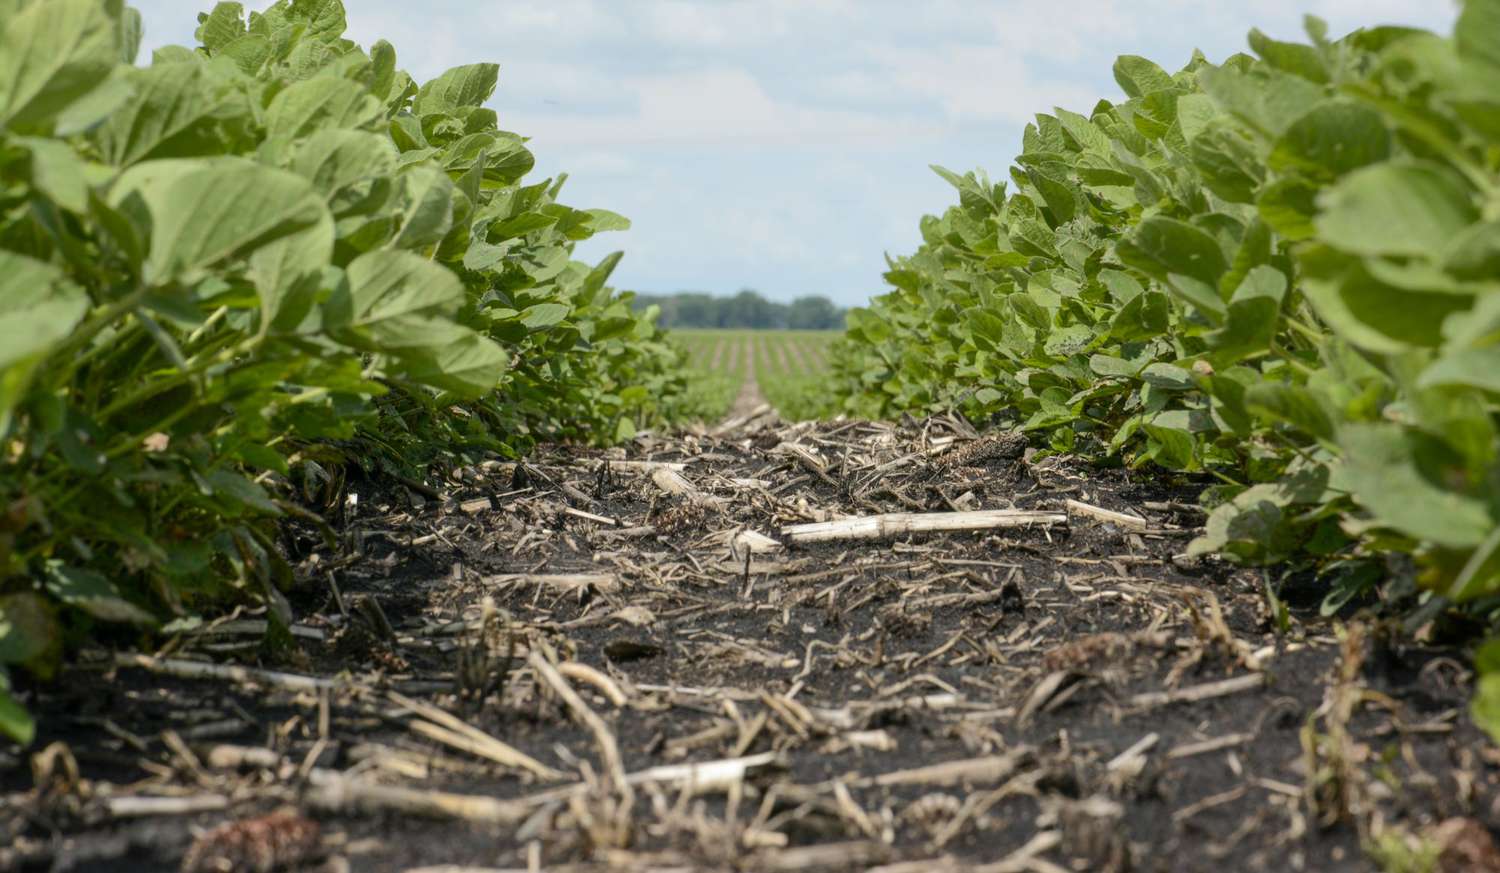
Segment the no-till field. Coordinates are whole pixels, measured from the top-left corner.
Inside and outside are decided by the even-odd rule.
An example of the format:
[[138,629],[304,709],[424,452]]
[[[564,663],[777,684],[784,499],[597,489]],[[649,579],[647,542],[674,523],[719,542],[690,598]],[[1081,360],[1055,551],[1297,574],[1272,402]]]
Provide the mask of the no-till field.
[[[487,464],[426,495],[350,484],[337,513],[342,546],[330,548],[311,527],[286,537],[299,566],[292,639],[279,651],[261,642],[265,617],[247,612],[182,633],[162,650],[90,657],[36,694],[42,737],[31,752],[1,752],[0,870],[232,870],[1031,871],[1374,870],[1363,844],[1400,848],[1420,834],[1447,845],[1446,870],[1494,869],[1485,826],[1496,822],[1495,758],[1465,713],[1471,675],[1451,653],[1408,645],[1371,622],[1324,623],[1296,609],[1280,634],[1258,573],[1181,557],[1201,518],[1189,504],[1200,482],[1174,487],[1024,454],[1015,438],[977,435],[958,421],[784,426],[762,414],[701,436],[637,440],[628,452],[544,451],[523,465]],[[984,511],[990,529],[911,533],[911,516],[887,518],[872,538],[799,541],[846,517]]]

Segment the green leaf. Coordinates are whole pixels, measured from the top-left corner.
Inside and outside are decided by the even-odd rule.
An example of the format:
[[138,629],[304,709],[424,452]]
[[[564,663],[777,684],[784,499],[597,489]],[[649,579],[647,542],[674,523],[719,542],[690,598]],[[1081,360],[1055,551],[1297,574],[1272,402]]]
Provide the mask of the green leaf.
[[1245,406],[1252,412],[1270,420],[1290,424],[1307,436],[1327,441],[1334,440],[1335,430],[1333,419],[1321,400],[1310,390],[1302,386],[1277,382],[1263,382],[1248,387],[1244,396]]
[[156,66],[131,71],[125,80],[132,91],[131,97],[96,130],[94,137],[106,159],[117,166],[129,166],[152,156],[169,157],[217,151],[222,147],[213,133],[224,98],[220,87],[211,81],[208,68],[198,63]]
[[1115,80],[1128,97],[1138,98],[1150,93],[1174,89],[1175,85],[1170,75],[1158,65],[1146,58],[1132,55],[1119,56],[1114,65],[1113,72]]
[[276,240],[305,229],[325,219],[327,211],[320,196],[301,177],[241,159],[226,158],[212,161],[171,160],[141,163],[122,175],[110,193],[110,204],[123,208],[143,230],[149,228],[150,247],[144,272],[146,281],[160,285],[236,257],[241,257]]
[[81,610],[102,621],[150,626],[157,624],[155,618],[148,612],[123,598],[113,583],[96,571],[68,566],[59,561],[54,560],[47,563],[45,586],[49,593],[65,604]]
[[631,225],[630,220],[616,213],[600,209],[588,209],[587,214],[592,217],[589,226],[596,233],[630,230]]
[[420,116],[432,114],[451,114],[460,108],[481,106],[494,91],[498,76],[498,64],[484,63],[452,68],[421,87],[414,103],[414,112]]
[[12,695],[9,681],[3,669],[0,667],[0,734],[4,734],[24,748],[32,743],[35,737],[35,722],[21,705]]
[[1488,673],[1480,677],[1470,708],[1470,714],[1475,724],[1488,733],[1494,743],[1500,744],[1500,674]]
[[1318,50],[1312,46],[1273,40],[1258,29],[1253,29],[1249,35],[1249,45],[1270,66],[1316,83],[1325,84],[1330,81],[1329,72]]
[[1463,349],[1449,352],[1423,371],[1417,383],[1419,387],[1427,388],[1443,386],[1464,386],[1500,394],[1500,347],[1490,346],[1482,348]]
[[400,351],[422,348],[431,341],[423,336],[430,328],[426,321],[409,321],[409,317],[451,316],[465,301],[464,287],[456,275],[443,267],[408,252],[384,250],[365,254],[354,260],[347,269],[347,282],[344,295],[336,294],[325,306],[325,322],[343,342],[372,351]]
[[1480,217],[1464,181],[1441,165],[1423,162],[1381,164],[1353,172],[1319,199],[1323,211],[1315,221],[1320,237],[1325,243],[1355,255],[1432,257],[1448,246],[1452,239]]
[[1181,274],[1215,286],[1229,265],[1218,242],[1207,233],[1188,223],[1163,216],[1153,216],[1142,221],[1133,236],[1119,244],[1119,256],[1128,264],[1164,280],[1171,274]]
[[1234,293],[1228,305],[1224,328],[1207,336],[1208,345],[1215,351],[1215,360],[1222,366],[1239,360],[1249,355],[1268,351],[1277,333],[1281,303],[1286,294],[1287,286],[1285,275],[1273,267],[1262,265],[1252,269]]
[[[1452,599],[1459,602],[1493,594],[1500,589],[1500,525],[1497,525],[1490,535],[1474,552],[1456,577],[1446,593]],[[1500,654],[1500,650],[1494,650],[1491,654]]]
[[1178,391],[1190,390],[1196,386],[1191,372],[1174,364],[1162,362],[1149,364],[1141,373],[1140,378],[1148,384],[1163,389]]
[[1366,105],[1345,99],[1332,99],[1319,104],[1292,124],[1275,144],[1268,165],[1280,172],[1301,171],[1315,178],[1332,180],[1363,167],[1385,161],[1391,154],[1391,138],[1384,115]]
[[1459,55],[1500,69],[1500,0],[1467,0],[1455,28],[1455,38]]
[[30,130],[43,128],[62,111],[106,80],[124,55],[121,21],[123,6],[120,0],[41,0],[26,4],[0,26],[0,127]]
[[1122,342],[1132,342],[1156,338],[1166,333],[1170,326],[1170,304],[1166,296],[1157,292],[1146,292],[1132,297],[1116,314],[1110,322],[1110,337]]
[[266,112],[267,136],[273,139],[295,140],[326,129],[356,129],[370,126],[384,114],[380,102],[350,80],[330,75],[324,75],[293,84],[276,95]]
[[1302,77],[1283,73],[1267,68],[1257,68],[1254,73],[1242,72],[1227,64],[1220,67],[1206,66],[1198,71],[1198,80],[1203,89],[1222,107],[1268,136],[1278,137],[1326,96],[1323,87]]
[[288,235],[257,249],[249,258],[249,275],[260,297],[262,333],[289,333],[296,331],[311,310],[321,286],[322,273],[332,257],[335,240],[335,227],[332,217],[325,213],[320,220],[300,232]]
[[1266,186],[1261,192],[1256,202],[1258,213],[1268,226],[1288,241],[1296,242],[1313,238],[1317,232],[1313,222],[1317,211],[1316,201],[1319,191],[1303,179],[1292,177],[1277,180]]
[[1471,226],[1452,240],[1444,253],[1442,266],[1445,271],[1460,279],[1487,280],[1500,275],[1500,221],[1490,221]]
[[242,4],[238,2],[218,2],[210,13],[199,13],[199,26],[195,32],[195,37],[201,45],[213,52],[218,51],[246,34],[247,30],[244,21],[244,12]]
[[60,656],[62,648],[62,631],[48,601],[40,595],[32,592],[21,592],[0,597],[0,665],[17,664],[41,673],[49,672],[53,662]]
[[1370,351],[1399,352],[1415,347],[1426,348],[1437,347],[1444,342],[1443,328],[1450,315],[1468,310],[1474,301],[1472,297],[1441,293],[1415,292],[1393,286],[1376,278],[1361,259],[1345,258],[1327,250],[1311,249],[1303,253],[1302,263],[1304,274],[1302,290],[1318,315],[1346,340]]
[[507,353],[493,341],[458,325],[451,325],[452,334],[437,346],[403,358],[401,374],[406,379],[444,390],[464,399],[477,399],[493,391],[504,374],[509,361]]
[[396,170],[398,153],[388,136],[361,131],[347,130],[327,130],[313,134],[298,147],[289,169],[312,182],[313,187],[328,199],[358,182],[392,176]]
[[1362,507],[1370,511],[1378,523],[1419,539],[1466,550],[1480,546],[1492,533],[1497,522],[1490,516],[1486,501],[1457,490],[1448,481],[1458,463],[1453,455],[1433,439],[1389,424],[1347,424],[1339,430],[1338,438],[1343,457],[1340,481],[1350,489]]
[[393,248],[418,250],[440,242],[452,227],[453,220],[454,186],[447,174],[430,167],[414,167],[399,175],[399,201],[398,230],[388,245]]
[[570,307],[566,305],[555,303],[544,303],[528,307],[522,312],[519,320],[528,328],[534,331],[553,326],[561,322],[569,315]]
[[1204,130],[1192,141],[1190,151],[1193,162],[1207,187],[1220,197],[1234,203],[1252,203],[1265,174],[1253,144],[1229,123],[1214,123]]
[[112,117],[134,97],[135,91],[130,76],[135,71],[131,67],[118,67],[104,82],[70,104],[55,117],[52,134],[57,137],[69,137],[90,132]]
[[1189,471],[1197,469],[1199,465],[1196,459],[1196,442],[1191,433],[1176,428],[1160,426],[1148,423],[1142,428],[1150,437],[1154,445],[1151,448],[1152,457],[1159,464],[1169,469]]
[[85,162],[71,146],[64,142],[53,139],[22,137],[15,140],[30,152],[32,183],[37,190],[63,208],[77,214],[86,214],[89,206],[89,190],[96,176],[95,169]]
[[35,369],[55,346],[66,338],[87,313],[89,302],[83,291],[65,280],[60,270],[48,264],[0,249],[0,434],[8,430],[12,411],[24,396]]

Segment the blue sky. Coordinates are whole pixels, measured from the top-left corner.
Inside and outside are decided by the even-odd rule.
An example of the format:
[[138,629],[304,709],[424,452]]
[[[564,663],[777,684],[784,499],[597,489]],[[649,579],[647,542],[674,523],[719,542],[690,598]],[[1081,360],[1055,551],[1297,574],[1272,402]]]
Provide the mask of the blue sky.
[[[1086,113],[1099,98],[1119,98],[1110,70],[1117,54],[1141,54],[1175,71],[1199,47],[1214,61],[1243,48],[1251,26],[1280,38],[1300,38],[1303,13],[1320,14],[1339,32],[1376,23],[1417,24],[1447,33],[1457,13],[1450,0],[1087,0],[690,0],[346,0],[351,38],[366,45],[383,36],[396,46],[401,64],[421,81],[457,64],[493,60],[502,66],[494,102],[503,127],[531,137],[540,174],[570,173],[565,200],[574,206],[611,208],[632,218],[634,228],[584,243],[578,255],[590,261],[619,248],[627,252],[613,284],[652,293],[688,289],[727,293],[750,286],[777,300],[818,292],[852,306],[880,292],[885,253],[905,254],[917,246],[920,215],[941,211],[955,199],[950,188],[926,168],[934,162],[959,171],[982,167],[1001,178],[1019,146],[1021,129],[1032,114],[1059,106]],[[212,4],[190,0],[130,0],[146,17],[146,47],[191,42],[196,13]]]

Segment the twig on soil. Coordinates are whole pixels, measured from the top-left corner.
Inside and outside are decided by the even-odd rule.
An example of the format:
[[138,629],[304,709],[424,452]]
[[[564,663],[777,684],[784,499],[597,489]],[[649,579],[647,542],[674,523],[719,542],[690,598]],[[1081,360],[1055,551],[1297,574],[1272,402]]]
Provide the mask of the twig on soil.
[[528,661],[540,680],[557,693],[573,714],[593,735],[605,765],[617,791],[623,795],[628,806],[632,798],[623,763],[615,737],[601,718],[594,712],[539,650],[533,650],[529,656]]
[[614,681],[607,675],[588,665],[573,661],[558,664],[557,671],[571,680],[584,682],[595,687],[616,707],[627,706],[628,698]]
[[254,683],[293,692],[312,692],[354,687],[350,682],[246,667],[176,659],[160,659],[142,654],[121,652],[115,654],[115,665],[123,667],[132,667],[184,679],[207,679],[240,683]]
[[564,507],[562,511],[565,515],[597,523],[612,528],[620,528],[622,525],[618,519],[596,514],[569,506],[570,507]]
[[782,536],[794,542],[803,543],[853,539],[876,539],[920,532],[949,532],[1024,527],[1048,527],[1067,524],[1067,515],[1050,512],[1019,510],[979,510],[966,512],[922,513],[892,513],[789,526],[782,529]]
[[525,770],[544,780],[557,781],[565,778],[565,774],[546,765],[439,708],[427,703],[411,699],[395,692],[390,692],[389,697],[393,702],[427,721],[410,724],[412,730],[457,749],[486,758],[502,765]]
[[491,586],[515,584],[532,585],[565,593],[571,593],[586,590],[592,590],[604,593],[611,593],[619,589],[619,580],[615,574],[501,574],[484,577],[481,583]]
[[726,505],[723,499],[704,493],[678,472],[668,469],[658,469],[651,474],[652,481],[662,491],[682,498],[696,505],[718,509]]
[[205,812],[220,811],[229,808],[229,798],[219,794],[203,794],[190,796],[134,796],[112,797],[105,799],[104,806],[109,816],[115,819],[199,814]]
[[1000,755],[954,761],[882,774],[872,778],[861,780],[861,784],[881,786],[910,785],[948,785],[990,783],[1003,781],[1018,771],[1034,755],[1029,747],[1019,747]]
[[376,784],[367,780],[355,779],[334,771],[315,769],[309,775],[309,782],[314,789],[308,793],[309,803],[332,812],[362,811],[370,814],[399,813],[430,818],[453,819],[496,825],[514,825],[526,820],[536,805],[526,801],[503,801],[491,797],[402,788]]
[[1066,507],[1069,513],[1089,517],[1099,521],[1111,523],[1124,528],[1135,530],[1145,530],[1150,524],[1144,519],[1136,516],[1110,510],[1069,498],[1066,502]]
[[1195,702],[1252,690],[1265,685],[1267,681],[1266,674],[1254,673],[1214,682],[1167,691],[1147,692],[1133,696],[1129,702],[1132,707],[1153,707],[1183,702]]

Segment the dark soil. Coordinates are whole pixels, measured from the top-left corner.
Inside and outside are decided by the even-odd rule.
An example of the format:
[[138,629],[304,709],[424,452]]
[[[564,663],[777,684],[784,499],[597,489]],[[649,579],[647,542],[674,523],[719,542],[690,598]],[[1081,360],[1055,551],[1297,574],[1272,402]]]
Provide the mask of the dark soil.
[[[525,463],[462,469],[436,501],[405,490],[349,487],[340,550],[326,550],[314,530],[288,530],[301,584],[290,595],[294,635],[280,646],[264,638],[264,614],[246,612],[183,633],[158,652],[87,656],[30,700],[42,730],[32,749],[0,748],[0,869],[76,871],[219,870],[478,870],[1291,871],[1421,870],[1493,870],[1497,758],[1466,712],[1473,677],[1452,651],[1424,648],[1355,615],[1333,624],[1295,608],[1280,633],[1260,573],[1184,556],[1201,517],[1191,505],[1203,482],[1171,482],[1032,456],[1006,435],[979,438],[962,423],[779,425],[758,417],[726,434],[638,439],[629,452],[543,451]],[[980,510],[1050,510],[1066,518],[1022,527],[793,544],[786,526],[852,516]],[[680,462],[693,494],[671,494],[672,477],[625,461]],[[770,536],[786,547],[749,554],[744,530]],[[198,664],[248,668],[183,678]],[[1440,867],[1396,866],[1427,851]],[[1102,520],[1096,508],[1141,519]]]

